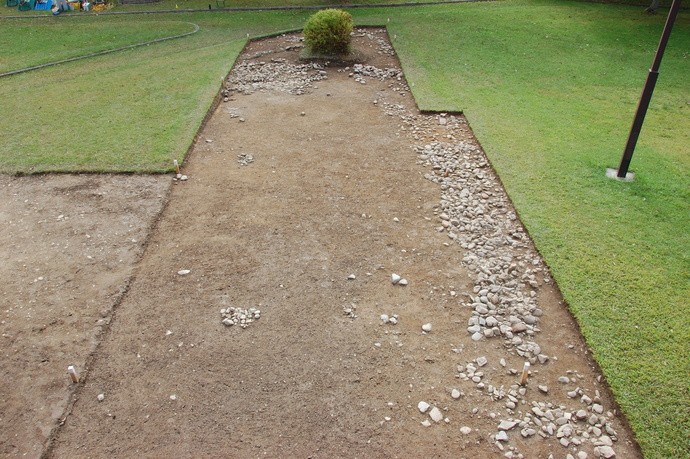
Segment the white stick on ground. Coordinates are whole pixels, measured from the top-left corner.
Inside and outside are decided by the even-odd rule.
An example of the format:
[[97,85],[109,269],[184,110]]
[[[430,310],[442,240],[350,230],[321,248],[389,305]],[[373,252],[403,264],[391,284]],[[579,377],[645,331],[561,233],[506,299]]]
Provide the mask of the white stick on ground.
[[78,383],[79,380],[77,372],[74,366],[70,365],[69,367],[68,365],[67,371],[71,378],[74,383]]
[[529,373],[530,363],[529,362],[525,362],[520,382],[520,385],[524,386],[526,384],[528,377]]

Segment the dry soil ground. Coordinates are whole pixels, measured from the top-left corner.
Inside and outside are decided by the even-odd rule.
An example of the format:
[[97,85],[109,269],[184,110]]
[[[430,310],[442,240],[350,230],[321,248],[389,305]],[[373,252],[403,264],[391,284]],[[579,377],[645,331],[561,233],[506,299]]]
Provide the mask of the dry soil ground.
[[[535,355],[519,356],[514,342],[501,336],[474,341],[466,329],[474,310],[466,303],[476,284],[463,261],[468,252],[442,232],[439,184],[429,180],[414,148],[438,140],[477,143],[463,118],[418,114],[403,79],[349,76],[352,70],[332,65],[303,72],[304,78],[329,78],[296,87],[259,78],[217,106],[182,171],[190,179],[173,183],[170,177],[61,175],[0,179],[0,240],[2,248],[2,383],[0,387],[0,456],[61,457],[504,457],[565,458],[567,454],[595,457],[595,441],[612,437],[618,458],[640,457],[636,446],[555,287],[544,270],[531,290],[542,314],[537,325],[517,336],[537,340],[548,361],[541,365]],[[264,62],[299,70],[299,39],[283,36],[250,44],[236,66],[257,70]],[[380,69],[399,68],[382,31],[359,32],[355,45],[368,64]],[[244,328],[221,324],[221,308],[260,308],[261,317]],[[421,400],[437,408],[444,419],[437,422],[417,407]],[[523,364],[530,357],[533,371],[525,387],[517,386]],[[548,417],[554,414],[554,427],[572,426],[570,435],[549,434]],[[76,365],[81,380],[73,385],[66,372],[67,365]],[[410,285],[393,285],[390,274],[400,273]],[[383,323],[381,314],[397,315],[398,324]],[[535,250],[529,245],[516,248],[524,253]],[[489,168],[485,180],[496,180]]]

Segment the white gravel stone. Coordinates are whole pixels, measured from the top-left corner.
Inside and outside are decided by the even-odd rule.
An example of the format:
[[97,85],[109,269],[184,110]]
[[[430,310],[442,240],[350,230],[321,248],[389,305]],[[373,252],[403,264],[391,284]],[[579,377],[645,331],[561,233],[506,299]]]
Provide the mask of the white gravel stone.
[[499,425],[498,429],[503,431],[507,431],[512,429],[520,423],[518,421],[514,421],[502,420]]
[[391,273],[391,280],[393,284],[397,284],[400,282],[401,278],[402,277],[397,274],[393,273],[392,275]]
[[434,422],[438,422],[442,420],[444,416],[443,415],[441,411],[436,407],[433,407],[430,412],[430,416]]
[[451,397],[454,399],[459,399],[461,396],[462,395],[460,391],[456,389],[453,389],[451,392]]
[[421,326],[423,331],[428,333],[432,331],[432,325],[431,323],[427,323]]
[[521,435],[526,438],[532,436],[533,436],[536,434],[536,430],[535,430],[531,428],[526,428],[521,430]]
[[427,419],[426,419],[420,423],[425,427],[430,427],[432,425],[430,421]]
[[467,426],[464,426],[460,428],[460,432],[464,435],[468,435],[473,432],[471,428]]
[[102,393],[100,394],[98,394],[97,399],[100,402],[104,401],[105,397],[106,396]]
[[192,271],[188,269],[185,269],[178,271],[177,275],[186,275],[190,273]]
[[420,412],[425,414],[430,407],[430,406],[427,402],[421,401],[420,401],[417,406]]
[[504,431],[499,431],[496,435],[495,437],[496,441],[500,441],[505,442],[509,441],[507,433]]
[[613,442],[611,438],[610,437],[606,435],[602,435],[595,443],[596,446],[613,446]]
[[612,447],[608,446],[598,446],[594,448],[594,454],[598,457],[609,459],[616,457],[616,454]]

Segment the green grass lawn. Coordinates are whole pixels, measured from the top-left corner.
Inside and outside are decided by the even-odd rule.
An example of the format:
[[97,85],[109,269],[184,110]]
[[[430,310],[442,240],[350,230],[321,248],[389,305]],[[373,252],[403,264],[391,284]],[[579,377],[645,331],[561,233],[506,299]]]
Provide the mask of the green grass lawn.
[[86,20],[82,18],[64,21],[60,17],[6,21],[6,27],[0,27],[0,47],[3,51],[0,55],[0,73],[107,50],[119,46],[124,46],[170,36],[180,35],[194,30],[193,26],[180,21],[156,21],[154,26],[143,21],[134,22]]
[[[642,88],[665,22],[665,14],[651,17],[640,13],[640,8],[564,2],[521,1],[406,10],[397,13],[390,30],[398,36],[395,44],[420,107],[429,110],[463,110],[508,190],[524,222],[555,277],[633,427],[647,457],[666,458],[690,457],[690,259],[690,17],[686,12],[679,16],[661,67],[661,74],[631,166],[637,177],[632,184],[604,178],[606,166],[617,168]],[[434,24],[434,39],[428,39],[429,24]]]
[[[653,17],[641,13],[642,8],[541,0],[512,0],[500,2],[383,9],[351,9],[356,24],[387,24],[420,108],[443,111],[464,110],[577,319],[620,404],[634,428],[646,458],[690,458],[690,305],[690,52],[690,15],[684,11],[679,17],[661,68],[661,74],[631,166],[636,181],[625,183],[605,178],[605,167],[617,167],[665,19],[665,10]],[[0,19],[0,43],[4,51],[7,40],[24,43],[46,37],[71,46],[28,46],[27,53],[2,54],[1,69],[54,60],[55,56],[98,50],[190,30],[189,22],[201,25],[201,31],[189,37],[0,79],[0,116],[7,126],[0,135],[0,171],[7,173],[51,171],[170,171],[173,159],[182,159],[221,82],[250,34],[254,36],[301,27],[311,11],[220,12],[26,19]]]
[[[281,13],[247,15],[239,13],[160,15],[154,20],[149,16],[106,16],[69,18],[67,24],[60,18],[28,20],[7,20],[1,30],[4,37],[15,36],[18,42],[31,42],[47,28],[46,37],[60,34],[51,28],[70,28],[70,37],[77,37],[81,30],[83,41],[73,39],[75,49],[69,55],[113,48],[194,30],[190,23],[200,24],[200,31],[190,36],[0,79],[0,118],[6,121],[7,129],[3,130],[0,148],[0,173],[31,173],[57,171],[125,172],[162,172],[171,170],[173,159],[182,160],[223,79],[246,42],[246,36],[299,27],[308,13]],[[4,64],[4,71],[66,57],[61,47],[56,54],[49,45],[45,47],[46,56],[41,56],[35,45],[26,56],[17,55]],[[99,41],[90,39],[98,25],[103,26]]]

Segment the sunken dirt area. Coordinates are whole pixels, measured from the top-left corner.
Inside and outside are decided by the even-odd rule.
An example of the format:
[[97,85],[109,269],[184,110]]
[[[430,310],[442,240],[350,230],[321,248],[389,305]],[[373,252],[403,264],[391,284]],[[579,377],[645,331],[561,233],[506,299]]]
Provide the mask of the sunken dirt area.
[[[38,457],[294,457],[298,458],[521,457],[530,458],[641,457],[632,437],[541,259],[463,116],[418,113],[384,29],[359,29],[353,43],[364,62],[344,64],[299,61],[300,35],[285,35],[249,43],[226,81],[222,97],[183,168],[187,181],[164,177],[63,175],[0,179],[0,241],[3,247],[1,328],[0,455]],[[80,381],[73,384],[65,369],[74,364]],[[520,384],[526,362],[531,364],[524,386]]]

